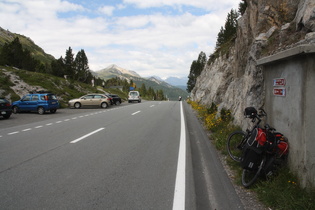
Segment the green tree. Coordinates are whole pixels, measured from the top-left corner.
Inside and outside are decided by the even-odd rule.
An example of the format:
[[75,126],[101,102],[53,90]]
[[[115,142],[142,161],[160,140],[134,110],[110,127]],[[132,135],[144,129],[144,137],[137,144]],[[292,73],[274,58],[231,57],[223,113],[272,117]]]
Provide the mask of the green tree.
[[144,83],[143,82],[139,90],[141,94],[142,97],[146,97],[147,95],[147,91],[146,87]]
[[247,4],[246,0],[242,0],[239,4],[238,12],[242,15],[244,14],[248,5]]
[[45,72],[45,66],[41,65],[39,61],[33,58],[30,51],[26,49],[24,50],[20,41],[18,37],[16,37],[13,41],[9,43],[5,43],[0,53],[0,64],[12,66],[30,71],[34,71]]
[[66,49],[66,55],[64,60],[65,68],[65,74],[72,77],[74,79],[75,67],[74,59],[74,55],[70,46],[67,51]]
[[65,65],[63,57],[61,56],[59,59],[52,61],[51,66],[51,70],[52,74],[59,77],[63,77],[66,74],[65,69],[66,66]]
[[235,37],[236,37],[237,25],[237,20],[239,16],[238,12],[237,11],[232,9],[228,14],[226,20],[224,28],[222,26],[219,33],[217,37],[216,48],[220,47],[223,44],[229,41]]
[[197,78],[201,73],[205,66],[207,61],[206,54],[204,52],[200,52],[199,57],[198,55],[198,60],[194,60],[191,65],[190,69],[190,73],[188,77],[187,87],[187,91],[189,92],[193,91],[192,90],[195,86],[196,80]]
[[74,79],[75,79],[82,82],[87,82],[87,79],[92,75],[90,75],[91,73],[89,69],[88,63],[88,59],[83,49],[81,49],[77,54],[74,61],[75,65]]

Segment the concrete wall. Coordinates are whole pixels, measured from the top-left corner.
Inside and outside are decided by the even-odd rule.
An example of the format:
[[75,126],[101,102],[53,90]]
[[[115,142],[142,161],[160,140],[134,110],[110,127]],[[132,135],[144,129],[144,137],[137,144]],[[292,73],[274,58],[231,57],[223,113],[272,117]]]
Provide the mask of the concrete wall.
[[[265,109],[268,115],[267,122],[288,138],[290,146],[289,161],[291,169],[299,175],[301,187],[315,187],[315,45],[304,45],[293,49],[285,51],[276,55],[261,59],[256,64],[263,65],[265,94]],[[280,78],[285,80],[285,85],[281,86],[274,86],[274,79]],[[285,89],[285,96],[274,95],[274,89]]]

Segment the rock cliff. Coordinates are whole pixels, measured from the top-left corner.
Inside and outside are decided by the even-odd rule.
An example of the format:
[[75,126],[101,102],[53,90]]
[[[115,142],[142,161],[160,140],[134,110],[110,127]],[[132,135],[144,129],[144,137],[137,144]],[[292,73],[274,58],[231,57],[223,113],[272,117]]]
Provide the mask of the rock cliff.
[[242,125],[243,121],[243,111],[246,106],[253,106],[258,108],[264,106],[264,81],[261,67],[256,65],[256,61],[261,58],[298,45],[311,42],[315,42],[315,0],[247,0],[248,7],[243,15],[238,21],[237,36],[232,45],[227,53],[222,53],[215,59],[208,62],[201,74],[197,79],[196,84],[191,94],[192,100],[209,105],[212,103],[219,105],[219,109],[222,108],[230,109],[234,115],[236,124]]

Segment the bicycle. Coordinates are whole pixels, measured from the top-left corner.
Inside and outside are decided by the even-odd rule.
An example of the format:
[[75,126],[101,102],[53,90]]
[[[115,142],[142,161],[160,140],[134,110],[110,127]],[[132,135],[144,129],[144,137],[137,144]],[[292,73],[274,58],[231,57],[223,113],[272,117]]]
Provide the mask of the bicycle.
[[[267,116],[266,112],[262,109],[260,109],[260,114],[257,113],[256,109],[252,107],[246,108],[244,113],[246,117],[251,118],[254,124],[257,119],[256,123],[251,130],[247,129],[246,133],[242,131],[236,131],[230,135],[227,142],[227,146],[229,154],[233,160],[240,162],[243,168],[242,175],[242,184],[244,187],[248,187],[252,185],[260,175],[271,176],[277,166],[282,165],[288,151],[288,147],[287,140],[281,133],[277,132],[275,128],[271,128],[267,123],[262,130],[259,126],[262,116]],[[235,153],[236,150],[239,153]]]
[[[262,145],[256,142],[259,142],[254,139],[255,143],[251,144],[249,140],[243,150],[243,155],[242,159],[241,164],[243,168],[242,175],[242,185],[247,188],[253,184],[257,179],[261,175],[267,178],[271,176],[277,169],[277,168],[281,167],[286,160],[288,149],[288,141],[286,137],[282,134],[278,132],[273,128],[267,126],[267,128],[263,132],[267,133],[266,138],[266,142]],[[247,154],[251,152],[251,155]]]
[[236,131],[230,134],[227,140],[227,145],[226,145],[229,156],[235,161],[240,162],[242,157],[242,152],[246,142],[251,136],[257,127],[258,129],[262,120],[261,118],[268,115],[266,113],[263,109],[259,109],[260,113],[257,113],[257,110],[253,107],[247,107],[244,112],[245,117],[251,119],[252,123],[256,123],[251,130],[247,129],[246,132],[239,130],[241,131]]

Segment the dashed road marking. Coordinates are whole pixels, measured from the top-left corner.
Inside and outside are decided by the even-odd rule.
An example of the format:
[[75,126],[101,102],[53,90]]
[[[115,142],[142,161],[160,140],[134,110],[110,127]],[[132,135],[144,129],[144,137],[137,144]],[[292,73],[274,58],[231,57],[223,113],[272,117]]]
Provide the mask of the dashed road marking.
[[81,137],[70,142],[71,143],[76,143],[94,134],[106,128],[100,128],[96,130]]

